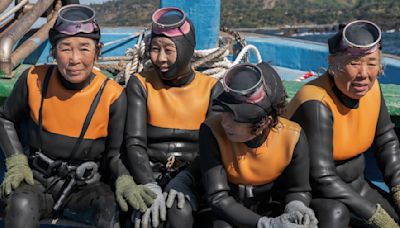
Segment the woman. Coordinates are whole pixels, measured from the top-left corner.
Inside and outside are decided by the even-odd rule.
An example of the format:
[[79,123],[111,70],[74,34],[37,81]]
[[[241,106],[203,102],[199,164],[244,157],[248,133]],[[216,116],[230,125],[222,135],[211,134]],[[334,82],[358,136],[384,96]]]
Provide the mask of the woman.
[[[394,131],[377,78],[382,69],[381,38],[381,32],[378,26],[371,22],[362,20],[349,23],[329,40],[329,68],[325,74],[303,86],[289,104],[286,116],[299,123],[304,129],[308,139],[310,147],[311,180],[313,191],[313,200],[311,205],[315,211],[321,227],[348,227],[349,223],[355,226],[359,225],[365,227],[367,223],[375,227],[399,227],[394,220],[398,221],[399,217],[397,212],[400,201],[400,166],[399,159],[400,153],[398,140]],[[393,200],[389,194],[379,189],[363,177],[365,161],[363,153],[372,147],[375,152],[378,163],[384,175],[386,183],[391,189]]]
[[208,201],[217,219],[214,223],[214,227],[316,227],[317,222],[311,209],[307,207],[310,199],[308,144],[305,136],[299,125],[286,119],[280,117],[286,104],[286,94],[280,78],[274,69],[266,63],[261,63],[257,65],[245,64],[235,66],[226,73],[223,79],[224,92],[213,102],[213,109],[223,113],[207,119],[200,129],[199,138],[201,167],[204,185],[206,189]]
[[[171,227],[191,227],[193,223],[192,211],[196,211],[198,203],[197,199],[198,189],[194,187],[200,182],[200,169],[196,163],[192,163],[198,153],[197,144],[199,126],[210,113],[209,103],[222,90],[219,82],[215,79],[193,70],[191,61],[196,43],[194,27],[181,10],[176,8],[161,8],[152,15],[153,23],[149,46],[149,53],[154,69],[136,74],[130,78],[126,88],[128,103],[128,114],[125,132],[127,163],[130,171],[138,182],[148,187],[158,194],[152,207],[143,215],[135,213],[135,223],[144,227],[150,225],[156,227],[168,217],[168,222]],[[166,193],[167,198],[162,195],[163,189]],[[173,182],[169,181],[177,175]],[[170,209],[166,213],[166,206]]]
[[[57,21],[48,34],[52,47],[52,56],[57,60],[57,65],[34,66],[23,73],[16,83],[12,92],[0,110],[0,146],[6,157],[7,170],[2,186],[3,194],[7,195],[5,223],[6,227],[39,227],[39,219],[47,217],[57,217],[61,215],[98,227],[112,227],[118,222],[117,205],[111,188],[100,179],[100,174],[106,179],[115,180],[116,198],[122,210],[128,210],[128,203],[134,207],[143,211],[150,205],[154,197],[154,193],[142,186],[137,186],[119,158],[126,113],[126,96],[121,87],[93,68],[95,62],[100,52],[100,29],[94,18],[94,12],[91,8],[81,5],[69,5],[60,9]],[[29,134],[27,145],[23,145],[19,139],[17,130],[23,123],[27,123],[26,129]]]

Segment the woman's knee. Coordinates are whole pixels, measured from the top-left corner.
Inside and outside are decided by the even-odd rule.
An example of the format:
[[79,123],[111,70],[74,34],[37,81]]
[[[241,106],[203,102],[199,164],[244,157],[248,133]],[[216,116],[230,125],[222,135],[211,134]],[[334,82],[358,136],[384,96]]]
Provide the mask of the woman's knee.
[[177,206],[177,202],[175,201],[171,208],[167,210],[167,221],[169,225],[168,227],[174,228],[183,227],[192,227],[193,225],[193,211],[191,206],[189,202],[185,200],[185,204],[182,208],[178,208]]
[[340,201],[328,199],[313,199],[311,202],[311,207],[314,211],[316,216],[319,221],[319,227],[336,227],[340,228],[344,227],[348,227],[350,220],[350,213],[347,207],[342,203]]

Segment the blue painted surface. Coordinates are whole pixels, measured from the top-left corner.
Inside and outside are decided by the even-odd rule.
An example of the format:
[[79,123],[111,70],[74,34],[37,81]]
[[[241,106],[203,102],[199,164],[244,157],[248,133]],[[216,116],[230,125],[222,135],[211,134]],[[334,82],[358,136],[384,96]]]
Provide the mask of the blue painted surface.
[[[327,68],[328,49],[326,45],[310,42],[301,42],[291,39],[276,37],[254,37],[248,36],[246,39],[248,43],[256,46],[261,54],[264,61],[270,62],[273,65],[303,71],[312,71],[317,72],[322,67]],[[400,84],[400,58],[394,58],[384,57],[383,62],[385,74],[378,79],[381,83],[388,84]],[[254,61],[254,56],[252,55]]]
[[214,48],[218,44],[218,40],[220,25],[220,0],[190,0],[160,0],[160,7],[176,7],[182,9],[186,13],[188,17],[193,23],[195,27],[196,35],[196,49],[207,49]]

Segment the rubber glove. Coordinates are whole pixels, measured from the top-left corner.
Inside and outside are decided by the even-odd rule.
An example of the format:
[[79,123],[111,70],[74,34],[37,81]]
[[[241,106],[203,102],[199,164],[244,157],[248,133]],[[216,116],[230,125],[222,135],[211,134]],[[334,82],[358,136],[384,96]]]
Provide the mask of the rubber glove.
[[122,175],[117,178],[115,185],[116,185],[116,199],[122,211],[128,211],[128,203],[135,209],[140,211],[145,212],[148,207],[152,204],[156,196],[154,192],[142,185],[137,185],[133,180],[132,176],[128,175]]
[[177,206],[180,210],[184,206],[185,200],[189,201],[191,205],[193,210],[197,210],[197,198],[193,191],[193,178],[190,172],[186,170],[183,170],[170,181],[165,188],[164,196],[166,199],[166,207],[171,208],[176,198],[177,201]]
[[21,182],[25,180],[25,182],[31,185],[35,184],[34,183],[33,174],[31,169],[28,164],[28,159],[26,158],[28,157],[23,154],[17,154],[6,158],[6,165],[7,169],[2,185],[2,195],[5,196],[9,195],[12,191],[13,189],[15,190],[21,183]]
[[[311,228],[317,228],[318,221],[315,215],[313,210],[305,205],[303,202],[296,200],[289,202],[285,207],[284,213],[293,213],[298,217],[296,221],[297,224],[306,225],[307,225]],[[298,212],[300,213],[295,213]]]

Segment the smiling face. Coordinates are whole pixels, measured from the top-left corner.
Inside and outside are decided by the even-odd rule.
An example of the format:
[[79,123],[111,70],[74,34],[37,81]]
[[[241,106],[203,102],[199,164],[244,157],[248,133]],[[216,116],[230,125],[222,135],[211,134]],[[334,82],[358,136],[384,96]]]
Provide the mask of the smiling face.
[[380,51],[376,51],[369,54],[364,55],[360,57],[354,57],[350,56],[345,53],[342,53],[338,55],[329,57],[329,61],[331,66],[336,66],[333,71],[335,84],[343,94],[353,99],[359,99],[365,95],[371,89],[374,84],[381,69],[380,57]]
[[175,43],[170,39],[166,37],[156,37],[151,40],[150,58],[153,64],[157,67],[158,67],[161,72],[166,72],[171,69],[170,68],[176,61],[177,55],[177,51]]
[[82,82],[86,80],[90,75],[97,57],[96,48],[96,41],[92,39],[88,38],[78,37],[70,37],[59,40],[56,45],[55,56],[57,63],[58,69],[62,76],[69,82],[77,84]]

